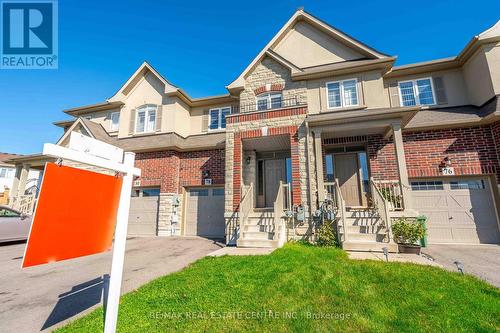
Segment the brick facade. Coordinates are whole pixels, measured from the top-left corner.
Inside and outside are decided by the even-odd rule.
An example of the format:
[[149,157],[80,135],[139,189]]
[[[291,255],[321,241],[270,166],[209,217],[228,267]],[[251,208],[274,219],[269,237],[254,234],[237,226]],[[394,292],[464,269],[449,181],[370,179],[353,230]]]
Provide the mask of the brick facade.
[[[445,157],[449,157],[457,175],[497,174],[497,180],[500,180],[500,164],[498,147],[500,147],[500,123],[490,125],[474,127],[422,131],[404,132],[403,137],[407,168],[409,177],[427,177],[440,176],[440,165]],[[385,139],[379,135],[368,136],[347,137],[323,140],[324,147],[323,156],[327,147],[334,145],[350,145],[355,144],[366,145],[370,174],[375,180],[398,180],[398,169],[393,138]]]
[[224,184],[224,175],[225,159],[224,150],[209,150],[205,151],[184,152],[168,151],[138,153],[136,157],[136,166],[142,169],[142,174],[140,181],[142,187],[153,186],[159,186],[162,193],[179,193],[182,186],[198,186],[203,185],[203,172],[208,170],[209,176],[212,180],[213,184]]
[[455,174],[460,175],[497,174],[497,180],[500,179],[499,175],[500,167],[493,134],[492,127],[488,125],[484,126],[426,131],[410,132],[404,133],[404,143],[408,173],[409,177],[417,177],[436,176],[440,175],[439,166],[445,157],[449,157],[451,161],[451,165],[455,170]]

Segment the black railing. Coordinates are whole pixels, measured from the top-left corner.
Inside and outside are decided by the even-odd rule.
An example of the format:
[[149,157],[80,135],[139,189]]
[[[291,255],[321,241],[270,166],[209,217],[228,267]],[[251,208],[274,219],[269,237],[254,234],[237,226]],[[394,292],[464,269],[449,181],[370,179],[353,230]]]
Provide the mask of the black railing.
[[274,110],[276,109],[294,107],[303,106],[307,104],[306,97],[302,95],[297,95],[293,96],[288,96],[285,99],[281,98],[275,98],[265,101],[259,101],[252,103],[246,103],[232,106],[232,114],[241,113],[253,112]]

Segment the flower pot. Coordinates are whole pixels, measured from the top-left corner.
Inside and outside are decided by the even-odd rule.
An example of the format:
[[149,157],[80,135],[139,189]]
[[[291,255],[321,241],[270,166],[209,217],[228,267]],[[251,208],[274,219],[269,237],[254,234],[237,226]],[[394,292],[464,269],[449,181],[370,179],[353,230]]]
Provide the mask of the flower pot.
[[402,244],[398,244],[398,249],[400,253],[415,254],[420,255],[421,250],[421,246],[419,245]]

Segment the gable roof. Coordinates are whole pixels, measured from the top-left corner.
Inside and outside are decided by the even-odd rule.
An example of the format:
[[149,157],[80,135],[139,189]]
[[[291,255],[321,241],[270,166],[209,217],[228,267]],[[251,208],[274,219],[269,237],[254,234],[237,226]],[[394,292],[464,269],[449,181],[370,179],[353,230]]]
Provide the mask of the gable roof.
[[132,75],[120,88],[113,96],[108,99],[108,102],[121,101],[123,96],[127,95],[131,88],[148,72],[152,73],[155,77],[159,79],[165,86],[165,92],[173,91],[179,88],[175,86],[166,79],[155,69],[145,60],[139,67]]
[[11,167],[14,166],[6,161],[16,158],[22,157],[24,155],[0,152],[0,166],[7,166]]
[[[375,59],[387,58],[389,56],[372,48],[345,33],[310,14],[305,12],[303,8],[299,8],[278,32],[235,80],[226,87],[229,90],[240,88],[243,86],[243,79],[266,55],[275,56],[277,55],[275,54],[267,52],[280,41],[284,38],[287,33],[300,21],[306,22],[317,28],[321,31],[370,58]],[[290,68],[292,64],[285,65]]]

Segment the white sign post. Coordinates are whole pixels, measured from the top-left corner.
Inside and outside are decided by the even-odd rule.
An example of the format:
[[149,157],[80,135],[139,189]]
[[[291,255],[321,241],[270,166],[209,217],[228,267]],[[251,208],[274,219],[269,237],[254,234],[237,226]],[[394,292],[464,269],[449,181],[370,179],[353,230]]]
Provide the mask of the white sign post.
[[45,144],[43,150],[43,155],[69,160],[118,172],[123,173],[122,185],[117,215],[114,239],[112,263],[104,330],[105,333],[114,333],[116,329],[123,271],[126,241],[132,184],[134,176],[141,176],[141,170],[134,167],[135,158],[135,154],[131,152],[124,152],[119,148],[108,144],[82,135],[78,133],[71,133],[69,148],[64,147],[51,144]]

